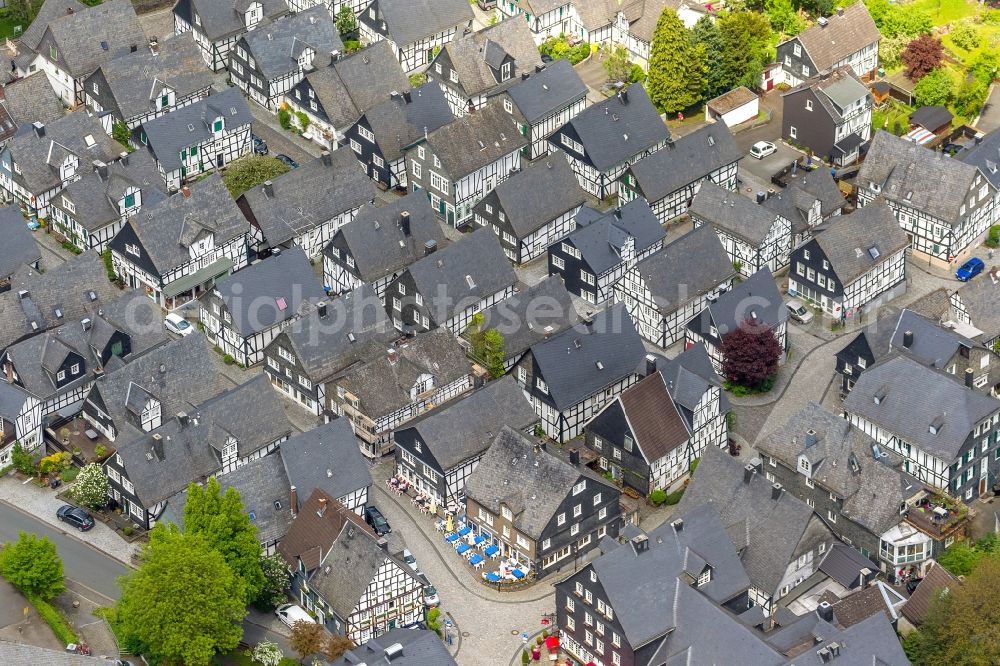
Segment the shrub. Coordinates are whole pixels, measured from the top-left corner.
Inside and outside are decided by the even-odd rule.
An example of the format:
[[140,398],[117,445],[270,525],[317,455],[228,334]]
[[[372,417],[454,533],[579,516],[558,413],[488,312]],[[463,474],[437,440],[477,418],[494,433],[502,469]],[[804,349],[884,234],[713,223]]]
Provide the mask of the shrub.
[[952,40],[955,45],[964,50],[969,51],[979,47],[982,41],[982,37],[976,28],[968,23],[961,23],[951,31],[950,35]]
[[656,489],[651,492],[649,496],[650,502],[655,506],[659,506],[663,504],[667,499],[667,494],[664,490],[660,489]]
[[58,609],[36,595],[26,594],[26,598],[35,608],[38,613],[39,617],[47,623],[60,641],[65,644],[79,643],[79,638],[67,620]]
[[567,59],[571,65],[577,64],[587,58],[591,52],[590,44],[586,42],[582,42],[571,49],[567,55]]
[[228,365],[232,365],[236,362],[233,356],[229,354],[224,354],[223,356],[223,360],[224,364]]
[[102,253],[102,258],[107,276],[110,282],[114,283],[118,282],[119,278],[115,273],[113,265],[111,251],[108,249]]
[[126,536],[132,536],[135,532],[135,528],[131,525],[126,525],[122,527],[122,533]]
[[628,78],[629,83],[637,83],[645,81],[646,77],[646,73],[639,64],[632,64]]
[[422,86],[427,83],[427,77],[426,73],[421,72],[409,75],[409,83],[412,88],[418,88]]
[[41,474],[57,473],[69,467],[73,456],[68,452],[57,452],[42,458],[39,462],[39,470]]
[[278,113],[278,117],[280,126],[286,130],[291,130],[292,126],[291,121],[291,113],[288,109],[280,108]]
[[95,455],[98,459],[103,458],[107,455],[107,450],[105,446],[101,444],[95,445]]
[[666,495],[665,503],[669,506],[678,504],[682,497],[685,489],[681,489]]
[[527,666],[531,660],[531,656],[527,650],[523,650],[521,654],[521,662],[523,666]]
[[296,116],[300,127],[303,134],[307,129],[311,121],[310,120],[308,115],[304,112],[296,112]]
[[32,455],[24,450],[20,442],[15,442],[12,452],[12,464],[17,471],[28,476],[33,476],[37,471],[37,465]]
[[131,133],[126,123],[120,121],[113,124],[112,129],[112,138],[125,147],[131,152],[134,150],[129,143]]
[[345,51],[348,53],[352,53],[360,49],[360,42],[357,40],[344,40]]
[[67,240],[62,242],[62,248],[72,253],[77,255],[82,253],[82,250],[75,245],[71,241]]
[[1000,247],[1000,224],[990,227],[987,239],[985,243],[987,247],[994,248]]

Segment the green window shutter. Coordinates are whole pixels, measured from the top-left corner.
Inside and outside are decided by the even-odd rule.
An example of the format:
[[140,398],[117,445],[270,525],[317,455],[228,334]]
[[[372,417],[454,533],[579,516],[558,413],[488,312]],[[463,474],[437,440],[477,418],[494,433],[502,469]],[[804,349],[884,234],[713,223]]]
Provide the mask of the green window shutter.
[[125,207],[129,208],[135,206],[135,194],[133,193],[125,196],[124,204],[125,202]]
[[198,146],[191,146],[189,150],[190,154],[192,157],[197,155],[198,153]]

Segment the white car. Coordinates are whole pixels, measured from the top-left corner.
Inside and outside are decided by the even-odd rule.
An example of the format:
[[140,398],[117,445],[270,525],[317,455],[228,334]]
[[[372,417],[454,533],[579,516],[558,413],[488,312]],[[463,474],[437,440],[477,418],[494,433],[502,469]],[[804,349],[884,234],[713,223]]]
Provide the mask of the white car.
[[292,629],[297,622],[315,623],[315,621],[304,608],[295,604],[285,604],[278,607],[275,611],[275,613],[281,622]]
[[804,324],[809,324],[813,318],[813,314],[800,300],[792,299],[786,303],[787,310],[792,318]]
[[413,570],[415,574],[420,575],[421,573],[418,566],[416,559],[408,549],[404,549],[402,552],[402,558],[407,565]]
[[759,141],[753,145],[750,150],[750,155],[755,158],[762,159],[772,154],[776,151],[776,147],[773,143],[766,141]]
[[195,328],[187,320],[175,313],[169,313],[164,320],[165,327],[170,331],[181,336],[186,336],[194,332]]
[[423,595],[425,605],[430,608],[438,606],[441,603],[436,588],[431,585],[424,586]]

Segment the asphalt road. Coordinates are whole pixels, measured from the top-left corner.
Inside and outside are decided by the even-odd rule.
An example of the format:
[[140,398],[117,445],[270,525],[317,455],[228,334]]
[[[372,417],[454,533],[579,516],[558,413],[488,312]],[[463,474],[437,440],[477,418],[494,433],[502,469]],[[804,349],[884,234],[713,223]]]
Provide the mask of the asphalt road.
[[[0,500],[0,541],[5,543],[17,540],[19,532],[23,531],[47,537],[55,544],[64,564],[65,577],[85,588],[89,588],[110,599],[119,599],[120,591],[116,583],[117,578],[127,573],[127,567],[64,531],[60,531]],[[84,588],[80,593],[87,594]]]

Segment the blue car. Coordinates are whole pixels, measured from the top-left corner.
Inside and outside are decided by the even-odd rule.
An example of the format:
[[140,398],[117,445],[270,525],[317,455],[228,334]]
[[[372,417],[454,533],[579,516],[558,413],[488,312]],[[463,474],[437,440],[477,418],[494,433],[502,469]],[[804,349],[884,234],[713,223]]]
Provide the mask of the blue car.
[[984,262],[980,258],[972,257],[956,271],[956,276],[961,282],[969,281],[984,270],[985,266]]

